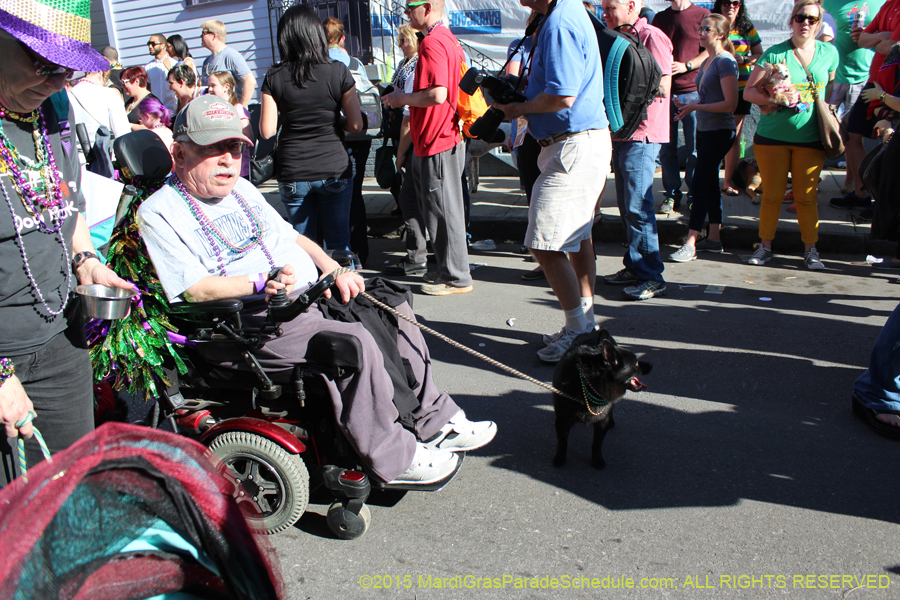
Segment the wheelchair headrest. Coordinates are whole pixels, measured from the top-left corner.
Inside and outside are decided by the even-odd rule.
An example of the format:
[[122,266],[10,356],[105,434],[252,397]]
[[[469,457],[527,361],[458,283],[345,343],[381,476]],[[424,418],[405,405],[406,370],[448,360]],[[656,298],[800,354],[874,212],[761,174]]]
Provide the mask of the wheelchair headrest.
[[162,180],[169,174],[173,165],[171,156],[168,149],[159,136],[152,131],[144,129],[135,131],[115,139],[113,146],[116,158],[120,168],[127,171],[126,176],[134,178],[140,178],[145,184]]

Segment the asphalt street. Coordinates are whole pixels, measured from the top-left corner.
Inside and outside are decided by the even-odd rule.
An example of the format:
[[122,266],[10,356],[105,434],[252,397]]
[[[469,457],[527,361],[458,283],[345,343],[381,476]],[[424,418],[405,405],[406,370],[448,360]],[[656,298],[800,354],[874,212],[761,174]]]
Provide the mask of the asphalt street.
[[[490,445],[469,455],[455,480],[440,492],[372,497],[370,531],[355,542],[333,539],[322,516],[328,505],[313,504],[295,528],[273,537],[289,598],[491,599],[496,598],[894,598],[900,596],[900,468],[897,443],[877,436],[850,413],[851,384],[865,367],[872,344],[898,299],[896,277],[874,272],[857,257],[825,256],[825,272],[806,271],[799,256],[780,256],[763,268],[744,263],[751,250],[707,256],[688,264],[667,264],[668,296],[642,302],[626,301],[620,289],[597,282],[597,319],[621,343],[654,364],[647,393],[630,393],[616,407],[616,426],[605,439],[606,470],[590,467],[590,430],[576,429],[570,439],[568,464],[558,469],[551,465],[555,442],[550,394],[531,383],[510,376],[436,338],[429,338],[439,386],[450,393],[470,418],[496,420],[500,432]],[[558,330],[563,318],[546,281],[524,282],[519,276],[532,268],[509,242],[491,253],[471,254],[476,284],[471,294],[435,298],[416,294],[414,306],[421,322],[455,340],[548,383],[554,370],[535,359],[541,334]],[[621,269],[621,244],[597,244],[597,273],[608,274]],[[401,245],[398,240],[374,240],[370,268],[398,259]],[[422,280],[408,277],[405,281],[416,291]]]

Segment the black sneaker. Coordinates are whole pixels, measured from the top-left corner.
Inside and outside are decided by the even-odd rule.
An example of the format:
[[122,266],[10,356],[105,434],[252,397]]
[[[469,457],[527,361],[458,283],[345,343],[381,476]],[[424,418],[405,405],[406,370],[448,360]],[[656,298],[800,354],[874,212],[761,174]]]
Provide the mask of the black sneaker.
[[868,209],[863,210],[858,214],[857,219],[858,221],[868,223],[872,221],[874,216],[874,210],[870,208],[866,208]]
[[409,263],[405,258],[396,263],[388,266],[382,271],[388,275],[408,276],[425,274],[427,269],[426,267],[426,263]]
[[614,274],[603,277],[604,281],[608,284],[613,285],[635,285],[641,283],[641,282],[634,273],[631,272],[626,268]]
[[842,209],[865,209],[870,207],[872,198],[868,196],[865,198],[860,198],[853,191],[840,198],[832,198],[829,203],[831,207]]

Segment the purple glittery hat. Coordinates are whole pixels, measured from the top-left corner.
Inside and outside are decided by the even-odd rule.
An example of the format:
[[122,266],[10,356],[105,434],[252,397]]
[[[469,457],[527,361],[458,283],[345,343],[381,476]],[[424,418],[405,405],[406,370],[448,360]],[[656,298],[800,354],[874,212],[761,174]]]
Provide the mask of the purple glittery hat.
[[90,0],[0,0],[0,27],[46,60],[77,71],[94,72],[108,70],[110,62],[90,46]]

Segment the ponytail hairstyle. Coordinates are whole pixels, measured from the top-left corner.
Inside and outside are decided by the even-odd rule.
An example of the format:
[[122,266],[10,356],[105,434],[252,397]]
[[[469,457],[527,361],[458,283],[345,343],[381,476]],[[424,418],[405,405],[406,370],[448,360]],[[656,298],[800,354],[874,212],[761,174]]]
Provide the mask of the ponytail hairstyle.
[[719,14],[712,13],[707,15],[703,18],[707,23],[722,39],[723,48],[733,56],[735,55],[735,50],[730,38],[731,25],[728,19],[724,16]]

